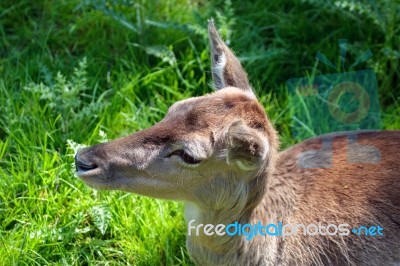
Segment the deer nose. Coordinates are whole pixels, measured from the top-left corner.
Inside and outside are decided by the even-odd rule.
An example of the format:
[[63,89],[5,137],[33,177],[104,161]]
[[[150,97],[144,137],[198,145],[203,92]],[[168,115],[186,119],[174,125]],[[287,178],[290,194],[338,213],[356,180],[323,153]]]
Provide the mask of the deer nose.
[[98,166],[98,165],[92,162],[89,162],[87,158],[82,158],[85,156],[81,156],[81,151],[78,151],[76,155],[75,154],[75,159],[76,171],[79,172],[88,172],[88,171],[96,169]]

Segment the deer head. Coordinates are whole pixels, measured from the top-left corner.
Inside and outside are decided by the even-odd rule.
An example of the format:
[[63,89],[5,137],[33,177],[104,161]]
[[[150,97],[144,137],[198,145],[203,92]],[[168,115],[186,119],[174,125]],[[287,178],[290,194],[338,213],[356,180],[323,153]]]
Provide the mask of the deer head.
[[214,93],[177,102],[169,108],[168,112],[163,120],[149,128],[126,137],[80,150],[75,156],[77,175],[91,186],[98,189],[118,189],[152,197],[187,201],[202,206],[215,209],[226,207],[230,204],[237,204],[238,198],[244,199],[242,203],[251,202],[255,204],[263,193],[266,172],[272,171],[278,143],[275,131],[266,116],[263,108],[259,103],[248,81],[247,75],[238,60],[221,39],[214,26],[213,21],[209,21],[208,28],[211,48],[212,74],[216,90]]

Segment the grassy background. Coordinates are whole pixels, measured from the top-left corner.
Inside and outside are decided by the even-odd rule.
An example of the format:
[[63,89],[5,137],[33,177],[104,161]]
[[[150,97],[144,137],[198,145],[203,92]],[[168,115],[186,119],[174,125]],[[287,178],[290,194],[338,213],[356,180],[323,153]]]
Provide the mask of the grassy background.
[[182,0],[148,1],[46,1],[19,1],[3,0],[0,4],[0,265],[191,265],[185,249],[185,230],[182,205],[178,203],[151,199],[119,192],[98,192],[88,188],[73,175],[73,154],[80,144],[89,145],[129,134],[147,127],[160,120],[170,105],[178,100],[212,91],[210,84],[208,45],[205,31],[207,18],[214,17],[224,37],[240,57],[267,112],[280,133],[283,148],[293,143],[290,131],[291,120],[285,83],[290,78],[337,72],[315,61],[316,52],[321,51],[335,64],[339,64],[338,39],[349,39],[348,66],[366,49],[370,48],[374,56],[358,68],[373,68],[377,76],[383,125],[387,129],[400,129],[400,4],[399,0],[365,1],[283,1],[186,1]]

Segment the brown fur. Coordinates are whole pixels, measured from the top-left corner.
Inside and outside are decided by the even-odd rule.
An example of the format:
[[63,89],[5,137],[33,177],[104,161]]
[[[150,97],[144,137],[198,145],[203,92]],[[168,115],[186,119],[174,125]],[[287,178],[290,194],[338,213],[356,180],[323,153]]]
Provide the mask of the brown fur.
[[[344,237],[306,237],[301,234],[294,237],[290,237],[281,243],[282,247],[290,245],[290,251],[282,252],[279,262],[293,261],[305,265],[313,264],[342,265],[382,265],[384,257],[386,265],[390,265],[400,261],[400,176],[400,164],[394,155],[400,147],[400,131],[391,132],[357,132],[358,144],[372,145],[381,151],[381,160],[378,164],[360,163],[349,163],[347,159],[348,136],[354,134],[349,132],[330,135],[333,139],[333,158],[331,168],[299,168],[297,159],[300,153],[314,149],[321,149],[321,137],[309,140],[280,153],[276,174],[271,178],[269,186],[265,205],[279,205],[279,200],[287,201],[291,198],[286,215],[287,223],[293,223],[300,222],[305,224],[316,223],[320,221],[338,224],[347,223],[353,228],[362,225],[380,225],[384,227],[384,236],[371,237],[351,235]],[[276,199],[271,195],[281,195],[282,189],[286,194],[285,199]],[[307,252],[313,256],[298,256]],[[326,150],[321,153],[330,153]]]

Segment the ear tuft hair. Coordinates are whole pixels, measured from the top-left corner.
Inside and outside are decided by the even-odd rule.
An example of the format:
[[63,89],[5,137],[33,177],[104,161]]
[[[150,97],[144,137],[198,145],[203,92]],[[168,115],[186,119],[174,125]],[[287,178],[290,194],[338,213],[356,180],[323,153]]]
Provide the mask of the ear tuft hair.
[[232,123],[228,129],[227,138],[228,153],[227,160],[228,164],[236,163],[239,168],[246,171],[259,169],[265,162],[269,149],[269,144],[265,136],[264,136],[259,132],[255,129],[253,129],[246,125],[241,119]]

